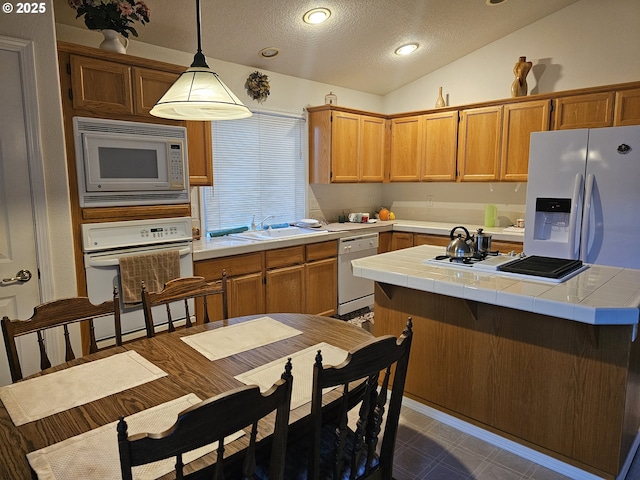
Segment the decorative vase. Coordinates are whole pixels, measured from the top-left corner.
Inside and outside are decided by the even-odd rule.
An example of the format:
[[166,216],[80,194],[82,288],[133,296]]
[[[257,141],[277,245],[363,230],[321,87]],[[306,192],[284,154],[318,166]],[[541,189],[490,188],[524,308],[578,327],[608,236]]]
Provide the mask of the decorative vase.
[[[104,35],[104,39],[98,48],[111,51],[126,54],[126,50],[128,46],[129,42],[128,38],[122,37],[119,33],[114,30],[110,29],[104,29],[99,31]],[[121,42],[120,38],[124,38],[124,44]]]
[[442,95],[442,87],[439,87],[439,93],[435,106],[435,108],[441,108],[446,106],[445,100],[444,99]]

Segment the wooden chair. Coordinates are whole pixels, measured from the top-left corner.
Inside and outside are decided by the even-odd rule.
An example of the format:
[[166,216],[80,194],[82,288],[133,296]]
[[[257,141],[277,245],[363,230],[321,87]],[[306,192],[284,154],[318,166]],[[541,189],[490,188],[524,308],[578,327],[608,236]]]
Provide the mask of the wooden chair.
[[[351,351],[345,361],[340,365],[323,367],[321,351],[317,354],[314,369],[311,412],[312,432],[309,441],[291,445],[287,454],[285,478],[307,478],[311,480],[328,479],[392,479],[393,457],[412,338],[412,321],[409,317],[406,328],[398,339],[389,335],[374,339]],[[338,386],[342,391],[338,415],[327,421],[322,406],[322,389]],[[354,428],[348,428],[349,410],[353,408],[353,401],[349,395],[351,387],[364,389]],[[380,448],[378,442],[382,429],[384,430]]]
[[220,294],[222,298],[222,307],[223,319],[228,319],[227,292],[227,284],[226,273],[223,269],[221,281],[215,282],[208,282],[202,277],[183,277],[172,280],[166,283],[162,291],[158,292],[149,292],[143,281],[141,294],[147,337],[151,338],[156,334],[152,311],[152,307],[165,304],[167,314],[168,328],[169,332],[175,331],[174,320],[171,309],[171,304],[175,302],[184,302],[185,316],[185,327],[192,327],[191,314],[189,307],[189,300],[202,298],[204,306],[204,323],[210,323],[207,305],[207,296]]
[[[256,440],[260,420],[276,411],[275,423],[260,422],[261,431],[272,431],[268,473],[269,480],[283,480],[283,476],[293,378],[291,372],[292,366],[289,358],[281,378],[265,393],[261,394],[258,386],[254,385],[240,387],[207,400],[180,413],[174,425],[163,433],[142,433],[128,437],[126,423],[121,416],[117,429],[122,476],[123,480],[132,480],[132,467],[168,458],[176,457],[176,478],[219,480],[226,478],[253,478],[256,471]],[[237,470],[232,474],[225,470],[224,438],[243,429],[248,437],[249,446],[241,452],[243,459],[241,476]],[[187,475],[183,472],[183,454],[214,442],[218,442],[215,465]],[[273,425],[272,429],[266,425]]]
[[41,370],[52,367],[46,351],[43,331],[59,326],[63,327],[65,342],[65,362],[76,358],[71,345],[68,328],[69,324],[88,320],[90,337],[89,353],[93,353],[99,350],[96,342],[94,328],[94,319],[109,316],[113,316],[115,331],[115,344],[120,347],[122,343],[119,297],[117,288],[114,288],[112,300],[104,302],[98,305],[92,304],[88,297],[74,297],[48,302],[35,307],[33,315],[27,320],[10,320],[6,315],[1,319],[2,328],[12,380],[14,382],[23,378],[15,338],[36,332],[40,353],[40,366]]

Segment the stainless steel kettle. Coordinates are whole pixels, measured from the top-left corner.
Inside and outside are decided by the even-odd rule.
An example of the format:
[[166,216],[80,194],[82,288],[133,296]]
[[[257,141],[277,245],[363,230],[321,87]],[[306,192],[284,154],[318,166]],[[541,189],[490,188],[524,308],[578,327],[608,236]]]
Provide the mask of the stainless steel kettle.
[[[461,259],[473,257],[475,252],[473,244],[473,239],[468,230],[462,226],[457,226],[452,229],[450,233],[450,238],[451,240],[446,249],[447,256],[454,259]],[[462,229],[466,235],[463,239],[461,232],[454,236],[457,229]]]

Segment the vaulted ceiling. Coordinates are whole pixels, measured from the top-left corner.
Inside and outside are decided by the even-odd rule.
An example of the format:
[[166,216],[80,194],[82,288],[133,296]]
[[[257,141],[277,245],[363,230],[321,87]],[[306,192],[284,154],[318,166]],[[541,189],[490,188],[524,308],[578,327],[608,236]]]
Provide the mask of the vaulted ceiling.
[[[492,0],[201,0],[202,50],[215,72],[215,59],[379,95],[386,94],[579,0],[509,0],[499,5],[488,5]],[[134,24],[139,34],[138,41],[194,54],[197,48],[195,0],[144,0],[151,12],[149,24]],[[55,22],[85,28],[82,18],[77,19],[67,0],[54,0]],[[330,19],[319,25],[308,25],[302,21],[304,13],[315,7],[325,7],[331,11]],[[402,57],[393,53],[396,48],[410,42],[419,43],[419,49],[411,55]],[[260,57],[259,52],[266,47],[275,47],[281,52],[273,58]]]

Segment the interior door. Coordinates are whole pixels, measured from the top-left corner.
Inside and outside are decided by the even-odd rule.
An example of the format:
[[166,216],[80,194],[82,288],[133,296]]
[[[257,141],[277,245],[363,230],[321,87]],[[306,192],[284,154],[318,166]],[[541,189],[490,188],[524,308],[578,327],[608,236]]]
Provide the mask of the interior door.
[[[31,314],[34,306],[40,302],[33,213],[27,152],[23,95],[35,94],[35,92],[24,92],[20,74],[19,53],[0,48],[0,92],[0,103],[3,107],[3,115],[0,115],[0,317],[5,316],[12,318],[28,318]],[[26,337],[24,345],[18,340],[18,348],[24,373],[38,370],[37,343]],[[6,351],[3,347],[0,352],[0,386],[11,383],[6,356]],[[26,282],[28,275],[22,271],[29,271],[32,277]]]

